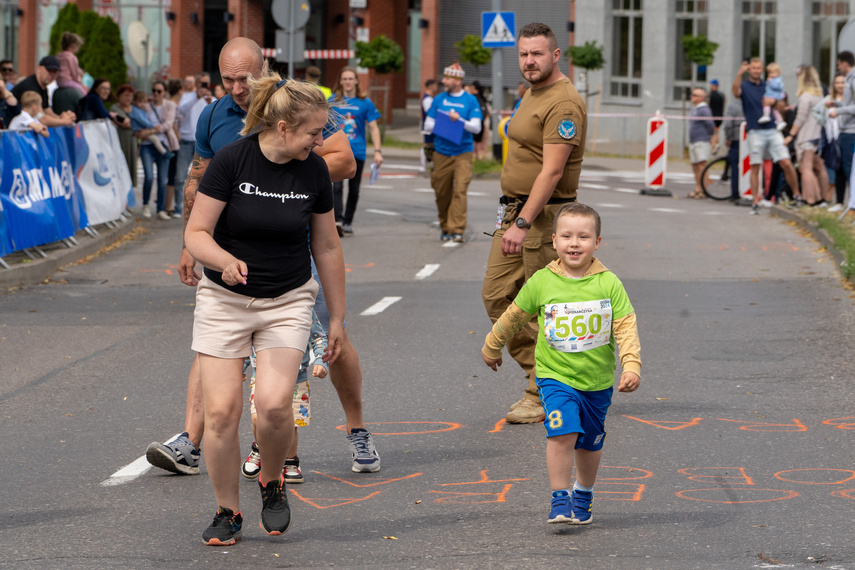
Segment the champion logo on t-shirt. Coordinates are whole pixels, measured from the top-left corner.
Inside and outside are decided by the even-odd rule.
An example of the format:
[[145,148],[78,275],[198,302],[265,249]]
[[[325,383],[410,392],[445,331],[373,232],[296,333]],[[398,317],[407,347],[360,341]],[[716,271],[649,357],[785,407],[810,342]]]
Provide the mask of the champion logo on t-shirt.
[[280,199],[284,203],[286,199],[307,199],[311,196],[304,194],[300,194],[292,192],[288,193],[275,193],[265,192],[261,190],[255,185],[251,183],[245,182],[239,185],[239,190],[243,193],[249,195],[256,195],[262,197],[268,197]]

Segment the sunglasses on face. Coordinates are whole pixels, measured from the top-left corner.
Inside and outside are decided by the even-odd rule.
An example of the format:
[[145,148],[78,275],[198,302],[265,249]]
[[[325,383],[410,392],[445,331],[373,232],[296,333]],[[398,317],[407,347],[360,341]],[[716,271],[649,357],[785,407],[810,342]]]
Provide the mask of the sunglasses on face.
[[14,68],[8,67],[10,68],[0,68],[0,72],[6,73],[13,72],[14,72]]
[[155,93],[162,93],[165,91],[161,89],[153,89],[152,92]]

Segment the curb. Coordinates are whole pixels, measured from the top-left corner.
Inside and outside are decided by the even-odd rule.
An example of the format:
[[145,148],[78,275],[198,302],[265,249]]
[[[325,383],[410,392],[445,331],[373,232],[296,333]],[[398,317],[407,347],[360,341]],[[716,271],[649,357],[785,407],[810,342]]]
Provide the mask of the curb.
[[95,253],[104,247],[114,242],[137,227],[142,225],[133,213],[126,213],[130,217],[122,221],[117,221],[118,226],[114,228],[103,226],[97,230],[99,234],[93,238],[84,231],[78,231],[74,237],[79,242],[77,246],[69,248],[60,242],[56,242],[39,247],[48,257],[30,261],[28,257],[20,253],[9,254],[20,258],[5,260],[10,264],[10,269],[0,268],[0,290],[28,286],[41,283],[50,277],[65,265],[76,262]]
[[775,205],[770,208],[770,213],[783,219],[794,222],[803,229],[811,233],[814,238],[824,247],[833,258],[837,264],[838,268],[846,265],[846,258],[844,253],[836,247],[835,243],[827,231],[816,224],[805,219],[797,213],[787,208]]

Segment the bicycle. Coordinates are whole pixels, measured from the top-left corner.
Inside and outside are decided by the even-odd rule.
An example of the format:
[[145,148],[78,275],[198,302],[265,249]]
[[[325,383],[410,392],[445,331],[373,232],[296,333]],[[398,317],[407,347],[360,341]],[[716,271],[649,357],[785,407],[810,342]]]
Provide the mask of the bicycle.
[[701,180],[701,186],[703,191],[709,198],[721,201],[730,199],[732,194],[731,185],[731,176],[733,175],[728,155],[727,154],[713,158],[702,171]]

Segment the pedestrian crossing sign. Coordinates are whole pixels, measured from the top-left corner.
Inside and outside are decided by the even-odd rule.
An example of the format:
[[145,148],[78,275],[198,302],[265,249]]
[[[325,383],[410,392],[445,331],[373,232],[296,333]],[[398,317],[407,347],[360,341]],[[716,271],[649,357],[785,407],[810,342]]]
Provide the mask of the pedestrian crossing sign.
[[516,42],[514,34],[515,22],[515,12],[482,12],[482,47],[489,48],[514,47]]

